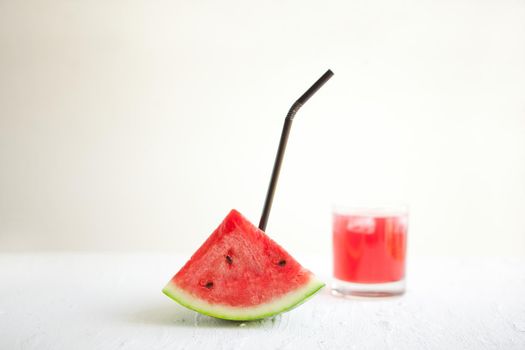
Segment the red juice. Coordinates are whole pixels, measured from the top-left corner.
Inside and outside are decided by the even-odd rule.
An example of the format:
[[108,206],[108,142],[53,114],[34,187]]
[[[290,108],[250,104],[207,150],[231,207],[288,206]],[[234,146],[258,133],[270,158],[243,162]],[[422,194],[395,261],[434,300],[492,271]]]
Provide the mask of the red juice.
[[355,283],[385,283],[399,281],[405,277],[405,265],[407,221],[406,215],[339,214],[334,212],[333,221],[334,276],[339,280]]

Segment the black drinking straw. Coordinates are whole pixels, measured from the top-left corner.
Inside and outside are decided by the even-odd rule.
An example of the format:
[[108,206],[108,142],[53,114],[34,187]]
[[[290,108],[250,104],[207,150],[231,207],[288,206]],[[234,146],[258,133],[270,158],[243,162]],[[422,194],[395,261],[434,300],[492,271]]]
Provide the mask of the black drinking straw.
[[264,206],[259,225],[259,229],[265,231],[270,212],[276,187],[285,151],[288,138],[293,120],[298,110],[323,86],[334,74],[331,70],[327,70],[296,102],[292,105],[285,119],[276,157],[273,169],[269,186],[266,197]]

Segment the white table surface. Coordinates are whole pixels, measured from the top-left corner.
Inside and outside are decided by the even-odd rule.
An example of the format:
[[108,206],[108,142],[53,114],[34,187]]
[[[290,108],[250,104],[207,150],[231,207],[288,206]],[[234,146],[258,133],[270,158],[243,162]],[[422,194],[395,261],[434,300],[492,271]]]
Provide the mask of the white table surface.
[[[0,349],[257,349],[512,349],[525,349],[525,261],[513,259],[464,259],[442,258],[409,260],[408,291],[402,298],[375,300],[349,300],[332,297],[326,289],[307,303],[292,311],[267,320],[242,323],[223,321],[198,314],[179,306],[159,291],[184,261],[183,257],[157,254],[101,254],[47,253],[43,254],[0,254]],[[323,278],[330,277],[330,259],[310,258],[300,261]]]

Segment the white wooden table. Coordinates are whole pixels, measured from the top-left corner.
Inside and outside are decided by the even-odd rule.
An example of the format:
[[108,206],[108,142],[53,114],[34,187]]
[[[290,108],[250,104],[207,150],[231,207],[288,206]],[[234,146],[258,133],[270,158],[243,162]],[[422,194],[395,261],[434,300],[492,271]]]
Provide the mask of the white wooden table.
[[[508,259],[414,259],[409,261],[408,292],[401,298],[377,300],[349,300],[332,297],[327,289],[307,303],[288,313],[262,321],[239,323],[213,319],[182,308],[160,293],[161,288],[184,261],[183,257],[149,254],[0,254],[0,349],[226,349],[481,349],[525,349],[525,261]],[[298,259],[321,277],[330,278],[330,259]]]

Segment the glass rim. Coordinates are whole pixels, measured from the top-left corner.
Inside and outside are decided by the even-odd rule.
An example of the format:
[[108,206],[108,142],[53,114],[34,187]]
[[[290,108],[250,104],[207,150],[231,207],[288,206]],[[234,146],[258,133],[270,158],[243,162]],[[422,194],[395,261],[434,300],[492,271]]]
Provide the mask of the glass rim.
[[402,203],[353,203],[351,204],[332,204],[332,214],[339,215],[355,215],[375,217],[380,216],[408,216],[409,210],[408,204]]

